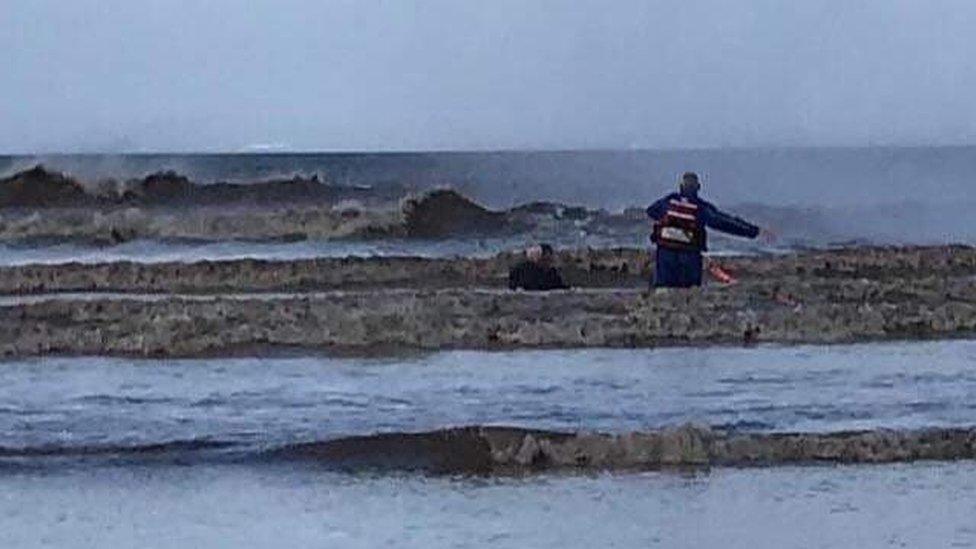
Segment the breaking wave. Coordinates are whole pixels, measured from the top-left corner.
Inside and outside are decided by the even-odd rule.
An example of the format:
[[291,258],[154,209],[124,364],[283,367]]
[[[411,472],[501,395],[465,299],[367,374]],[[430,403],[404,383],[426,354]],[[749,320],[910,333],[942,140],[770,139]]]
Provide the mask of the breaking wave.
[[174,171],[157,172],[141,178],[118,180],[109,178],[88,182],[38,165],[0,180],[0,208],[45,208],[95,206],[109,207],[128,206],[189,206],[226,205],[236,203],[263,205],[278,203],[334,203],[342,200],[359,199],[391,199],[402,194],[402,190],[387,186],[382,190],[367,186],[345,186],[330,184],[321,180],[318,175],[244,183],[223,183],[199,184]]
[[[137,179],[87,182],[37,166],[0,180],[0,244],[36,247],[70,243],[91,246],[112,246],[139,240],[162,242],[261,242],[422,240],[520,237],[524,241],[547,241],[563,247],[645,247],[649,224],[641,206],[614,211],[550,202],[532,202],[505,209],[491,209],[452,188],[437,188],[417,194],[400,185],[354,186],[332,184],[314,176],[241,183],[197,183],[175,172],[160,172]],[[897,207],[830,208],[825,206],[774,206],[756,202],[729,206],[729,210],[779,232],[783,247],[793,249],[874,244],[931,244],[964,243],[976,240],[976,228],[959,220],[968,219],[972,204],[907,204]],[[755,249],[753,244],[716,235],[712,247],[723,250]]]
[[688,425],[665,430],[622,434],[573,433],[500,426],[473,426],[414,433],[396,432],[292,444],[269,448],[248,447],[238,442],[203,439],[182,440],[136,445],[45,446],[20,448],[0,448],[0,460],[19,462],[56,458],[132,462],[175,461],[182,463],[217,460],[250,463],[302,462],[335,470],[415,471],[436,474],[518,474],[547,471],[626,470],[653,470],[673,468],[724,466],[745,467],[827,463],[840,464],[910,462],[916,461],[976,459],[976,428],[933,428],[918,430],[880,430],[821,433],[750,433]]

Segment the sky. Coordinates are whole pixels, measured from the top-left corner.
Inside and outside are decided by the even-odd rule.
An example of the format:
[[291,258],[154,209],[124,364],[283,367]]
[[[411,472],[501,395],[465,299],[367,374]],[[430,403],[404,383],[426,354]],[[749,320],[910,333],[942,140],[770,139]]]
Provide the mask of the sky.
[[663,148],[976,144],[976,3],[969,0],[702,1],[396,0],[1,0],[0,13],[0,153],[295,150],[310,151]]

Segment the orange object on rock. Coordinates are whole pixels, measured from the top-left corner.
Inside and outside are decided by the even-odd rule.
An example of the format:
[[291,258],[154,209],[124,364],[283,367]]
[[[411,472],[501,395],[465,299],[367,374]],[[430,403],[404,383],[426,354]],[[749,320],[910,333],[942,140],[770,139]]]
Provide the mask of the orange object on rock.
[[723,284],[734,284],[738,282],[736,278],[734,277],[727,271],[719,265],[714,263],[709,265],[709,273],[719,282]]

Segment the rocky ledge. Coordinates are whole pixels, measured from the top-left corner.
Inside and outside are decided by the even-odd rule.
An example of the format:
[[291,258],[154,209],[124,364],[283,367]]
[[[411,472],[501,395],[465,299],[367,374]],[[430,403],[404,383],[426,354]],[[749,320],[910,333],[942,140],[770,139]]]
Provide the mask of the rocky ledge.
[[[738,284],[690,290],[647,290],[644,277],[648,268],[646,255],[636,250],[566,252],[558,259],[577,289],[545,293],[513,292],[501,287],[512,255],[480,260],[379,259],[141,265],[137,264],[33,266],[5,268],[0,275],[0,292],[8,294],[0,308],[0,355],[69,354],[191,356],[284,349],[320,352],[376,353],[403,349],[497,349],[554,347],[648,347],[670,345],[785,343],[832,343],[894,339],[966,337],[976,334],[976,251],[970,248],[902,248],[853,250],[722,260],[741,279]],[[89,292],[82,296],[49,292]]]
[[[156,263],[119,262],[95,264],[26,265],[0,268],[0,294],[31,294],[61,292],[211,293],[354,290],[402,288],[423,289],[505,287],[509,267],[522,258],[517,253],[503,253],[493,257],[438,259],[414,257],[328,258],[289,261],[245,260]],[[906,286],[927,278],[960,279],[976,276],[976,248],[957,246],[905,247],[857,248],[778,255],[713,258],[712,262],[720,264],[743,282],[781,282],[787,292],[792,287],[843,281],[903,281]],[[558,253],[556,263],[572,286],[586,288],[645,288],[653,267],[651,258],[644,249],[569,249]]]
[[337,291],[311,295],[124,298],[117,297],[43,300],[0,306],[0,355],[13,356],[48,354],[99,354],[166,356],[194,356],[296,348],[308,351],[372,353],[406,348],[432,350],[449,348],[494,349],[549,347],[648,347],[668,345],[783,343],[829,343],[895,339],[971,336],[976,333],[976,279],[929,277],[917,280],[871,280],[755,281],[728,287],[653,292],[613,289],[573,290],[538,294],[472,289],[423,290]]

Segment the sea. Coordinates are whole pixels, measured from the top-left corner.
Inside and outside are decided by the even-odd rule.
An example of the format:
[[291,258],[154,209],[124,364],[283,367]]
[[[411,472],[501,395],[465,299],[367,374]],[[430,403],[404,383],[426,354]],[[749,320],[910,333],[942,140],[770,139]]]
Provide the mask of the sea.
[[[976,462],[925,462],[883,465],[818,465],[623,472],[574,471],[498,477],[362,467],[292,459],[282,450],[302,443],[469,426],[509,426],[560,431],[621,433],[695,424],[731,432],[782,433],[976,426],[976,340],[958,340],[847,345],[558,350],[489,352],[457,350],[376,357],[248,356],[169,360],[90,356],[18,358],[0,360],[0,548],[365,547],[665,547],[669,548],[974,547],[976,539]],[[684,170],[702,174],[706,196],[726,209],[758,207],[830,220],[851,240],[812,240],[819,245],[976,243],[972,214],[976,147],[921,147],[449,153],[55,155],[0,157],[0,177],[39,164],[86,179],[138,177],[171,169],[201,183],[261,181],[291,175],[314,175],[335,184],[378,187],[396,185],[419,191],[448,185],[490,208],[501,209],[539,200],[617,211],[646,204],[671,189]],[[177,242],[134,241],[112,246],[49,243],[0,247],[0,264],[124,261],[187,261],[249,257],[276,259],[355,255],[486,255],[521,245],[523,241],[471,237],[431,241]]]
[[728,205],[747,203],[813,208],[904,205],[909,204],[950,204],[971,200],[976,146],[951,147],[904,147],[648,150],[446,152],[218,154],[116,154],[0,156],[0,177],[39,164],[87,179],[140,177],[154,172],[172,170],[199,182],[251,182],[293,175],[319,175],[329,182],[346,185],[372,185],[399,184],[416,190],[449,185],[492,208],[504,208],[540,200],[611,209],[646,204],[673,188],[685,170],[701,174],[706,194],[716,202]]
[[[393,187],[412,193],[449,186],[485,207],[502,210],[540,200],[619,213],[627,208],[641,208],[674,189],[681,173],[694,170],[703,177],[703,195],[726,211],[746,217],[753,215],[784,238],[772,249],[736,239],[712,239],[714,253],[761,253],[853,245],[976,244],[976,224],[971,222],[976,200],[972,192],[976,170],[976,147],[953,147],[908,147],[581,151],[219,154],[149,154],[0,156],[0,178],[37,165],[64,172],[85,181],[137,178],[161,171],[173,171],[199,183],[227,182],[246,183],[313,174],[332,184],[382,189]],[[445,237],[434,240],[387,239],[273,242],[133,240],[114,246],[51,242],[29,244],[0,243],[0,264],[124,261],[187,261],[242,258],[289,259],[344,256],[407,255],[433,257],[486,256],[534,242],[532,235],[508,237],[468,235],[462,238]],[[629,232],[608,238],[580,233],[561,234],[553,244],[563,248],[594,247],[648,247],[646,235]]]
[[638,472],[567,472],[520,476],[437,475],[290,459],[276,449],[353,435],[416,432],[453,426],[500,425],[568,431],[623,433],[690,423],[737,432],[828,432],[868,429],[972,426],[976,417],[976,341],[784,347],[641,350],[554,350],[503,352],[447,351],[403,357],[371,358],[302,357],[163,360],[90,357],[17,359],[0,363],[0,547],[767,547],[967,547],[976,544],[976,462],[931,462],[885,465],[823,465]]

